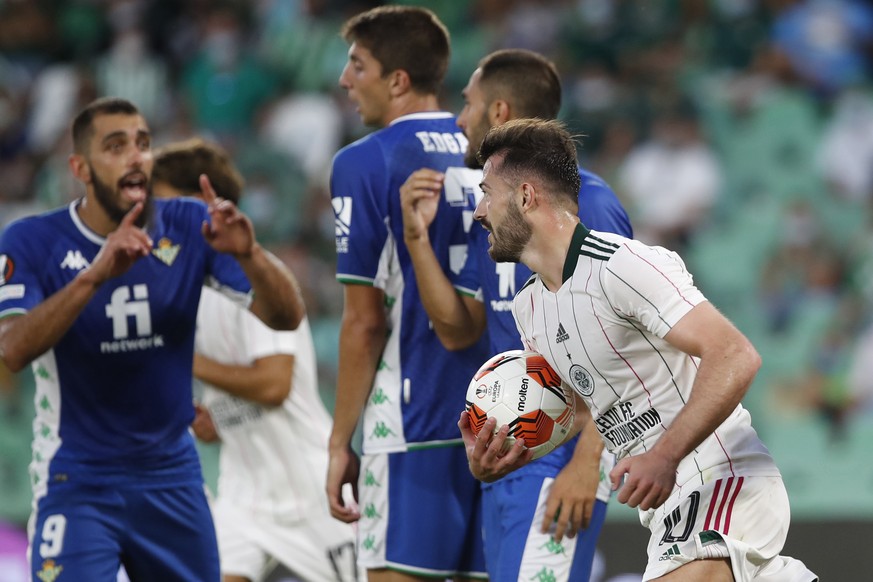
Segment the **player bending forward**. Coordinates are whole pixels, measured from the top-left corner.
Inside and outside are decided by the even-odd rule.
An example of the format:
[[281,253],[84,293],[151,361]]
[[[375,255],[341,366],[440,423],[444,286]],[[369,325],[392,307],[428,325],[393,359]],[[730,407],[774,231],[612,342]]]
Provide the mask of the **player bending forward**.
[[[799,560],[779,555],[787,535],[790,518],[788,499],[780,474],[740,402],[761,364],[754,346],[695,288],[682,260],[675,253],[617,235],[587,229],[577,218],[578,176],[574,141],[558,121],[516,120],[489,131],[478,153],[484,163],[483,198],[473,215],[489,232],[489,254],[494,261],[522,262],[535,273],[514,299],[513,314],[524,345],[542,354],[589,408],[606,447],[620,459],[610,475],[615,489],[623,481],[617,501],[639,508],[641,521],[651,530],[644,580],[771,581],[810,582],[818,579]],[[496,422],[491,418],[474,438],[465,412],[459,421],[474,476],[490,482],[527,463],[531,455],[519,440],[503,457],[497,455],[505,443],[508,426],[490,438]]]

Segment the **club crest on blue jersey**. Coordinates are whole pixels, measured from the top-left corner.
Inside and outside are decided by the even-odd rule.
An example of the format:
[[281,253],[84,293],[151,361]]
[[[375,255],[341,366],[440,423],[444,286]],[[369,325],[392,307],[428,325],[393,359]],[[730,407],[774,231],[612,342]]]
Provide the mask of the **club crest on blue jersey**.
[[11,258],[8,255],[4,254],[0,256],[0,285],[3,285],[10,281],[14,271],[14,264]]
[[573,364],[570,369],[570,377],[574,386],[582,396],[589,397],[594,393],[594,380],[590,373],[585,368],[578,364]]
[[173,245],[169,239],[165,238],[161,238],[156,247],[152,250],[152,254],[168,266],[172,266],[180,250],[180,244]]
[[63,569],[63,566],[58,565],[51,559],[46,559],[43,563],[40,571],[36,574],[39,579],[44,582],[53,582],[57,580]]

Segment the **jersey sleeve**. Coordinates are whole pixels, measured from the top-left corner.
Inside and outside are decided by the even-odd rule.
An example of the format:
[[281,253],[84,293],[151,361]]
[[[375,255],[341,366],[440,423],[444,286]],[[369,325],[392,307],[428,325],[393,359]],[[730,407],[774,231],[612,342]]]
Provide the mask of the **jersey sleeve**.
[[335,230],[337,263],[336,277],[340,282],[373,285],[376,281],[381,259],[389,240],[389,231],[384,218],[388,216],[387,203],[388,174],[383,152],[375,140],[366,139],[341,150],[334,158],[330,181],[332,203],[335,215]]
[[207,269],[205,284],[220,291],[233,300],[246,308],[251,302],[252,296],[250,283],[238,261],[230,254],[218,252],[209,245],[200,233],[202,222],[211,220],[206,205],[199,200],[191,198],[175,199],[183,202],[182,211],[187,213],[192,224],[191,226],[198,235],[193,238],[203,244]]
[[29,226],[26,220],[14,222],[7,226],[0,238],[0,317],[25,313],[46,299],[44,288],[39,275],[45,270],[38,257],[40,247],[39,242],[28,236],[37,225]]
[[242,319],[244,328],[243,334],[249,343],[252,360],[275,355],[295,355],[298,350],[298,338],[300,329],[292,331],[277,331],[270,328],[253,314],[247,311]]
[[608,262],[603,275],[603,287],[610,304],[619,314],[640,322],[651,333],[663,338],[681,318],[695,306],[706,299],[694,285],[691,274],[687,270],[683,261],[676,253],[660,247],[651,247],[630,239],[619,249]]
[[473,297],[479,301],[484,301],[482,286],[481,262],[485,253],[480,239],[487,236],[485,230],[475,223],[469,231],[467,256],[463,266],[458,274],[453,275],[450,271],[449,275],[456,290],[463,295]]
[[579,196],[579,216],[583,224],[590,229],[598,231],[619,234],[628,238],[633,238],[633,231],[630,220],[625,209],[614,192],[607,183],[597,176],[583,170],[580,174],[582,181]]

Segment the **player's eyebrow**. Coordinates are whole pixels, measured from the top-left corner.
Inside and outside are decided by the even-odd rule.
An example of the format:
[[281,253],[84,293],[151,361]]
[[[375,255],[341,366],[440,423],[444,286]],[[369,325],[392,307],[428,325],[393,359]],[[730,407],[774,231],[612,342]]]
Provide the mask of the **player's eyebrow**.
[[[119,130],[111,132],[102,138],[101,143],[105,143],[119,137],[126,137],[127,132],[123,130]],[[138,129],[136,135],[137,139],[145,137],[150,137],[150,133],[148,130]]]

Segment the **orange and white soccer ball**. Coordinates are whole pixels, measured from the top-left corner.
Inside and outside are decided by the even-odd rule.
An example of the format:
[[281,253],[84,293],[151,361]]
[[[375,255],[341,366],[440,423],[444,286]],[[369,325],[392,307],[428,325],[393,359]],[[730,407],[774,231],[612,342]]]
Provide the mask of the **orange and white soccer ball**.
[[541,354],[532,351],[512,350],[495,355],[482,365],[469,384],[466,396],[466,409],[469,414],[471,428],[476,435],[490,416],[497,419],[496,431],[504,424],[510,426],[508,444],[514,443],[517,438],[523,438],[526,447],[534,451],[534,458],[538,458],[553,450],[563,442],[572,428],[575,416],[575,399],[571,387],[562,380]]

